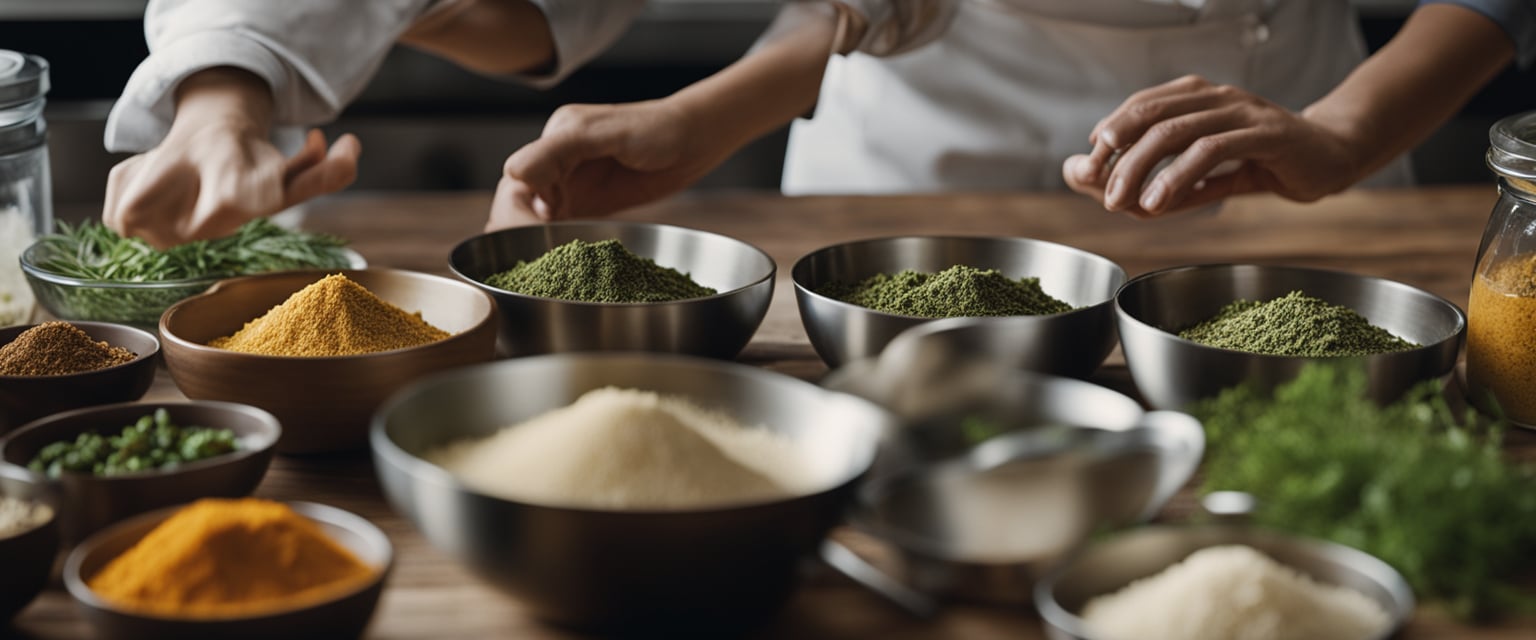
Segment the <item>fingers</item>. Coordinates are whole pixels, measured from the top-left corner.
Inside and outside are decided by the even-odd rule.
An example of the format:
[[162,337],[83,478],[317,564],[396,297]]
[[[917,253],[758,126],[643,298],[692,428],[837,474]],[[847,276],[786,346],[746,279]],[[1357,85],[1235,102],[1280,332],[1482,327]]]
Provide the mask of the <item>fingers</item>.
[[285,184],[291,182],[294,177],[317,164],[326,157],[326,141],[323,133],[317,129],[311,129],[307,133],[303,147],[293,156],[288,159],[285,165],[283,179]]
[[[353,134],[345,134],[338,138],[323,157],[309,166],[295,173],[286,172],[281,186],[282,198],[281,209],[324,195],[339,191],[350,185],[356,178],[361,149],[360,141]],[[311,145],[307,143],[306,149],[288,161],[288,169],[301,165],[294,161],[306,153]],[[311,131],[310,140],[314,140],[318,137],[320,148],[324,149],[324,137],[317,131]]]
[[540,138],[520,148],[509,157],[504,165],[504,175],[523,184],[544,203],[549,217],[558,217],[568,213],[562,185],[583,162],[616,155],[620,152],[629,130],[609,121],[608,115],[614,113],[613,109],[588,105],[568,105],[557,110],[551,117]]
[[178,221],[192,216],[200,190],[196,170],[184,164],[159,161],[147,155],[139,155],[115,167],[109,177],[107,199],[104,205],[103,222],[125,237],[140,237],[153,246],[163,249],[184,242],[177,229]]
[[1262,129],[1245,129],[1203,137],[1192,144],[1171,163],[1154,177],[1140,197],[1138,205],[1147,212],[1155,214],[1192,207],[1191,195],[1203,181],[1208,196],[1212,184],[1227,185],[1230,181],[1215,182],[1217,178],[1225,178],[1236,163],[1263,153],[1274,144],[1271,136]]
[[1243,110],[1231,107],[1226,107],[1215,110],[1193,113],[1157,123],[1123,153],[1112,169],[1106,184],[1104,203],[1107,209],[1118,211],[1138,206],[1145,200],[1152,200],[1160,205],[1166,201],[1166,192],[1149,189],[1144,194],[1143,187],[1156,166],[1166,158],[1183,153],[1195,144],[1203,145],[1207,153],[1229,154],[1224,138],[1214,142],[1208,138],[1244,127],[1249,122]]
[[539,223],[548,218],[546,210],[546,215],[539,215],[536,209],[537,197],[526,184],[518,180],[503,176],[499,183],[492,202],[490,213],[485,229],[488,232],[511,227]]
[[1099,141],[1116,149],[1123,149],[1134,144],[1152,127],[1161,122],[1196,112],[1215,109],[1244,100],[1246,95],[1241,90],[1228,86],[1216,86],[1208,85],[1179,93],[1138,100],[1128,100],[1096,126]]
[[1187,75],[1177,79],[1133,93],[1113,112],[1100,121],[1090,133],[1089,142],[1096,145],[1102,143],[1113,149],[1122,149],[1135,140],[1118,138],[1123,133],[1118,129],[1111,129],[1108,125],[1127,115],[1129,111],[1137,109],[1136,105],[1153,101],[1163,98],[1192,92],[1211,87],[1212,83],[1199,76]]

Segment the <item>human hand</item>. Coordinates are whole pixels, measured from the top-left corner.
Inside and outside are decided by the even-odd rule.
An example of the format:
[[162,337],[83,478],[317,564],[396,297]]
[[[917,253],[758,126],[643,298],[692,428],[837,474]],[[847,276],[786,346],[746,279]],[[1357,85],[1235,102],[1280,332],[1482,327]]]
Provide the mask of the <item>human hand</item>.
[[[1135,93],[1096,126],[1090,136],[1091,153],[1069,157],[1063,166],[1063,176],[1071,189],[1098,199],[1107,210],[1124,212],[1139,217],[1152,217],[1197,207],[1238,194],[1267,191],[1295,201],[1309,202],[1342,190],[1363,177],[1363,152],[1341,128],[1331,128],[1320,120],[1289,111],[1260,97],[1231,86],[1216,85],[1192,75]],[[1157,165],[1170,157],[1169,165],[1153,174]]]
[[567,105],[553,113],[540,138],[516,151],[507,159],[487,225],[488,230],[561,218],[604,215],[664,197],[688,187],[724,160],[735,148],[726,138],[711,136],[685,108],[665,99],[618,105]]

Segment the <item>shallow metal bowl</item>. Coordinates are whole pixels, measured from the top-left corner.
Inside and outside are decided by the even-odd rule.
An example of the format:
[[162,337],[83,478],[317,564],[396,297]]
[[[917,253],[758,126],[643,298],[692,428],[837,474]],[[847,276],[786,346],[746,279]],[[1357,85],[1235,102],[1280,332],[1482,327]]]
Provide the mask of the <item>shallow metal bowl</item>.
[[[772,296],[776,264],[766,253],[745,242],[714,233],[655,223],[603,221],[569,221],[508,229],[475,236],[457,245],[449,257],[450,268],[461,278],[491,295],[501,310],[500,351],[513,356],[576,351],[645,351],[677,353],[731,359],[747,344],[765,316]],[[616,239],[634,253],[681,272],[719,293],[707,297],[670,302],[624,304],[579,302],[519,294],[485,284],[485,279],[523,262],[535,260],[552,249],[576,239],[591,242]]]
[[[1253,265],[1217,264],[1170,268],[1141,275],[1124,285],[1114,299],[1125,361],[1143,399],[1158,409],[1181,409],[1192,402],[1217,395],[1223,389],[1247,382],[1266,390],[1291,379],[1308,363],[1322,361],[1359,363],[1367,369],[1370,397],[1386,403],[1394,399],[1420,381],[1442,377],[1453,369],[1466,329],[1466,315],[1453,303],[1429,292],[1391,280],[1323,269]],[[1406,351],[1353,358],[1317,358],[1255,354],[1206,346],[1178,337],[1177,332],[1215,315],[1225,305],[1238,299],[1269,300],[1298,290],[1331,303],[1347,306],[1378,326],[1421,347]]]
[[1045,316],[1017,316],[988,319],[971,335],[970,347],[1011,361],[1017,367],[1040,372],[1082,377],[1094,371],[1116,344],[1111,303],[1115,291],[1126,279],[1124,270],[1106,258],[1064,245],[1026,238],[909,236],[863,240],[825,247],[800,258],[791,271],[803,324],[816,351],[830,367],[877,355],[898,333],[931,319],[889,314],[832,299],[816,291],[833,281],[857,282],[881,273],[893,274],[908,269],[933,273],[957,265],[999,270],[1010,278],[1039,277],[1043,291],[1075,307],[1072,311]]
[[[799,561],[813,554],[828,530],[839,522],[859,480],[871,464],[880,434],[892,427],[893,417],[872,403],[759,368],[713,360],[661,354],[563,354],[504,361],[441,374],[402,391],[376,414],[372,436],[375,465],[388,500],[436,545],[492,584],[521,600],[538,617],[570,626],[634,634],[688,626],[687,633],[719,633],[763,620],[780,606],[796,583]],[[785,434],[828,475],[829,484],[815,493],[773,501],[715,508],[671,511],[613,511],[519,502],[487,495],[466,487],[447,471],[421,458],[422,453],[454,440],[482,436],[568,404],[587,391],[607,386],[634,388],[684,396],[707,408],[723,411],[745,424]]]
[[182,507],[174,507],[148,513],[120,523],[91,537],[73,550],[65,562],[63,581],[99,638],[110,640],[135,640],[149,638],[164,640],[307,638],[358,638],[368,626],[393,564],[393,548],[385,534],[368,520],[337,508],[312,503],[296,502],[289,504],[296,513],[313,521],[325,534],[376,571],[371,579],[353,589],[298,608],[253,615],[221,617],[177,618],[128,609],[99,597],[87,583],[114,559],[124,553]]
[[1393,635],[1411,616],[1415,603],[1410,587],[1398,572],[1379,559],[1358,550],[1338,544],[1277,533],[1242,525],[1214,525],[1206,526],[1162,526],[1142,528],[1093,545],[1053,570],[1036,586],[1035,605],[1052,640],[1093,640],[1077,613],[1095,596],[1110,594],[1136,580],[1155,575],[1200,549],[1217,545],[1242,544],[1255,549],[1317,581],[1353,589],[1378,602],[1393,620],[1388,631],[1370,640],[1379,640]]

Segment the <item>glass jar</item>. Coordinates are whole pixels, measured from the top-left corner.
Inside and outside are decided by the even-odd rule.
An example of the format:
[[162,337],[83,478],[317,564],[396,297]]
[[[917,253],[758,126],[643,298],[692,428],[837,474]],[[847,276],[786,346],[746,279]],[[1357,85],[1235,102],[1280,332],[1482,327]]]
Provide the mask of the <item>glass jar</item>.
[[1523,426],[1536,427],[1536,111],[1505,118],[1492,126],[1487,162],[1497,175],[1500,197],[1491,214],[1479,248],[1469,304],[1466,360],[1468,389],[1474,403],[1482,409]]
[[0,326],[24,323],[31,317],[34,303],[33,294],[20,269],[19,256],[39,235],[52,231],[51,186],[43,109],[49,85],[47,62],[39,57],[0,49]]

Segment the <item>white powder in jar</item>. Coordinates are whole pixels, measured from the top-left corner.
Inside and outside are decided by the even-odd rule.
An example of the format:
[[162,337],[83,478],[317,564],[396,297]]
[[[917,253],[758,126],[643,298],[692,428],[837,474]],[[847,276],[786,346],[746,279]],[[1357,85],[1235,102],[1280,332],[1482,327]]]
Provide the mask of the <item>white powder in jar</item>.
[[46,523],[52,516],[52,511],[48,506],[10,497],[0,496],[0,540],[22,534]]
[[0,208],[0,327],[26,323],[31,317],[34,301],[33,294],[20,267],[19,256],[35,239],[31,220],[17,207]]
[[477,491],[515,501],[576,508],[668,510],[725,506],[771,500],[826,489],[829,479],[790,440],[765,428],[750,428],[721,413],[704,409],[683,398],[612,387],[587,392],[571,405],[548,412],[481,439],[456,442],[428,453],[425,458],[446,469]]
[[1101,640],[1367,640],[1387,631],[1391,619],[1376,601],[1352,589],[1317,582],[1245,545],[1228,545],[1202,549],[1161,573],[1135,582],[1110,595],[1096,597],[1085,606],[1082,617],[1092,636]]

